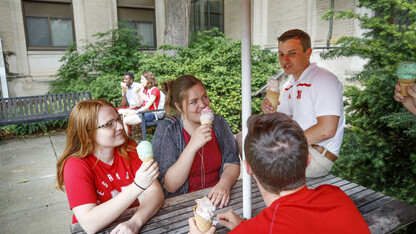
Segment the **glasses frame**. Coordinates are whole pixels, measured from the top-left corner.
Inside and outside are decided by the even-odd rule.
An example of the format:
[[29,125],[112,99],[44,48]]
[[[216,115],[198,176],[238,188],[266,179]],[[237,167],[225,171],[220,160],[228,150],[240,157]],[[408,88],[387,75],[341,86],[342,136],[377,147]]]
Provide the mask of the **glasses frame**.
[[[108,128],[113,129],[117,127],[117,124],[118,122],[122,124],[123,122],[123,115],[121,114],[120,113],[116,119],[113,119],[109,121],[105,124],[99,125],[96,129],[104,128]],[[113,123],[115,122],[114,128],[113,128],[109,126],[111,122],[111,126]]]

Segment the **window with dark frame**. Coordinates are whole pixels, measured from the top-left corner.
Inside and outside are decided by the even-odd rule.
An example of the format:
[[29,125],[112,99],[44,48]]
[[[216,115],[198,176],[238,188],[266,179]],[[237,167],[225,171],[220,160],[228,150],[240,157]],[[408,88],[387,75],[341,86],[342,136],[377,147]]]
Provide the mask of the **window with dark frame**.
[[71,2],[67,0],[60,3],[56,2],[34,1],[23,1],[23,10],[28,50],[64,50],[75,41],[73,27],[73,15]]
[[214,28],[218,28],[222,32],[224,32],[224,0],[191,0],[191,33],[200,32],[213,29]]
[[134,35],[142,37],[141,44],[147,46],[151,48],[156,48],[155,21],[155,13],[154,9],[144,8],[122,7],[119,6],[117,9],[118,17],[119,22],[123,22],[125,24],[129,27],[135,30]]

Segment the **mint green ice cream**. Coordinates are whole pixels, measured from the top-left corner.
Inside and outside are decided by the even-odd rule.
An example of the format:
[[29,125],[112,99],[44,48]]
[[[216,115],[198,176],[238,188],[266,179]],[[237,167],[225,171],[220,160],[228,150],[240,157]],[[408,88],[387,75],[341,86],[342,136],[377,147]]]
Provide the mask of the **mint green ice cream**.
[[399,65],[397,71],[397,76],[401,79],[415,79],[416,77],[416,62],[404,62],[400,64]]
[[153,158],[153,150],[152,145],[150,142],[146,141],[141,141],[137,147],[136,147],[139,158],[143,161],[148,161]]

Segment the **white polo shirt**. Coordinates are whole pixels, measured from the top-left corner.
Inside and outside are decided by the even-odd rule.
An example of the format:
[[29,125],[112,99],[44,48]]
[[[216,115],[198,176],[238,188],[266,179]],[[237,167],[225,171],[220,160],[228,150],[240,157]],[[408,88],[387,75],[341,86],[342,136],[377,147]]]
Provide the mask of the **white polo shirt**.
[[345,122],[343,102],[343,86],[342,84],[335,75],[323,68],[317,66],[316,63],[311,63],[302,74],[298,81],[295,82],[294,78],[291,76],[285,84],[282,94],[281,104],[278,107],[277,111],[293,116],[293,118],[300,126],[305,131],[317,123],[317,117],[331,115],[340,116],[336,133],[334,137],[317,144],[324,147],[337,156],[342,142]]

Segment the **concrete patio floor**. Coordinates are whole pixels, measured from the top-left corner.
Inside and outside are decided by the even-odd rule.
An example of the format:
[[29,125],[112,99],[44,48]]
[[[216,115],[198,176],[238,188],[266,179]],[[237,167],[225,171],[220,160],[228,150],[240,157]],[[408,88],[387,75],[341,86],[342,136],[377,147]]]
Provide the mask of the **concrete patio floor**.
[[56,164],[58,159],[62,153],[65,145],[66,137],[65,133],[60,135],[44,136],[34,138],[0,141],[0,233],[69,233],[72,213],[69,208],[65,192],[54,189],[55,183]]

